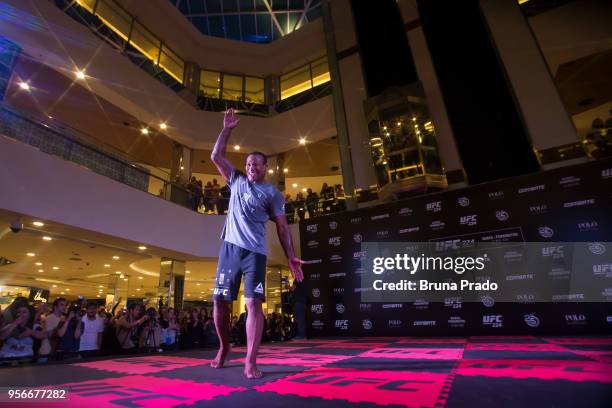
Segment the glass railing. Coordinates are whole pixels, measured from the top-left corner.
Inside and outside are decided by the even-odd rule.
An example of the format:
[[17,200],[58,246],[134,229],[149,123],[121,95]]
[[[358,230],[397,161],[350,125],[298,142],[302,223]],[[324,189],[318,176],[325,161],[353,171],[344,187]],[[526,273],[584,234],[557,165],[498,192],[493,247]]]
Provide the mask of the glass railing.
[[172,181],[169,174],[163,169],[143,164],[130,155],[54,119],[45,121],[7,107],[0,104],[0,134],[33,146],[43,152],[57,156],[85,167],[99,174],[132,187],[186,207],[190,207],[190,191],[181,183]]

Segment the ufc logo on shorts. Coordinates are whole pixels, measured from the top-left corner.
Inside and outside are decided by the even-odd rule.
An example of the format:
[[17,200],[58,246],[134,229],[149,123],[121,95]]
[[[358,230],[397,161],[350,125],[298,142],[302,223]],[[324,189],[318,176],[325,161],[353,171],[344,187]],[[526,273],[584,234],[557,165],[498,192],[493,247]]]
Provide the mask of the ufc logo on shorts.
[[218,288],[214,288],[214,292],[213,293],[214,295],[218,295],[227,296],[228,294],[228,289]]

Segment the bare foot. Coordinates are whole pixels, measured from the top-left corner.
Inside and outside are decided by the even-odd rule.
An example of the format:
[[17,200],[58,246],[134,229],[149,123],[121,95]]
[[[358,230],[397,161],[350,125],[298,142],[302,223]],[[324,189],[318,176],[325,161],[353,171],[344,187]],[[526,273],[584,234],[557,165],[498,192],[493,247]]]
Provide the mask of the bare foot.
[[256,365],[251,363],[245,363],[245,367],[244,374],[248,379],[257,379],[262,377],[263,376],[263,372],[257,369]]
[[222,368],[224,365],[225,359],[229,351],[229,348],[220,348],[215,358],[211,361],[210,366],[213,368]]

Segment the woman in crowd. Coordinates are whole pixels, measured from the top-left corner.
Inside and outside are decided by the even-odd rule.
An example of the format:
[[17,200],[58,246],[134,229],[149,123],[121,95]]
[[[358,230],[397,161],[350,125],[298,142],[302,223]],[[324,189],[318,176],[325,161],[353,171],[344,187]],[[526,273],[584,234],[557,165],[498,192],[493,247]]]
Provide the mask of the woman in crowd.
[[5,323],[0,331],[0,340],[4,341],[0,352],[0,358],[10,358],[31,357],[34,355],[33,346],[35,339],[41,339],[45,336],[39,325],[34,325],[34,319],[35,313],[34,309],[26,304],[20,306],[16,309],[12,308],[15,314],[11,322]]

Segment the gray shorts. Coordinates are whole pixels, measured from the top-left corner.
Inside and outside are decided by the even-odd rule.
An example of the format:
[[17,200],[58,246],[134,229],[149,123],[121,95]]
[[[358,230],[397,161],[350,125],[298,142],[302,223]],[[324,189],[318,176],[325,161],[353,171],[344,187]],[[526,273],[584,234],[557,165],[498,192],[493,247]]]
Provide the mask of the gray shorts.
[[246,298],[255,298],[265,300],[265,294],[266,255],[250,251],[228,242],[224,241],[219,252],[219,258],[214,290],[213,295],[213,300],[224,300],[228,301],[237,299],[243,274],[244,274],[244,294]]

